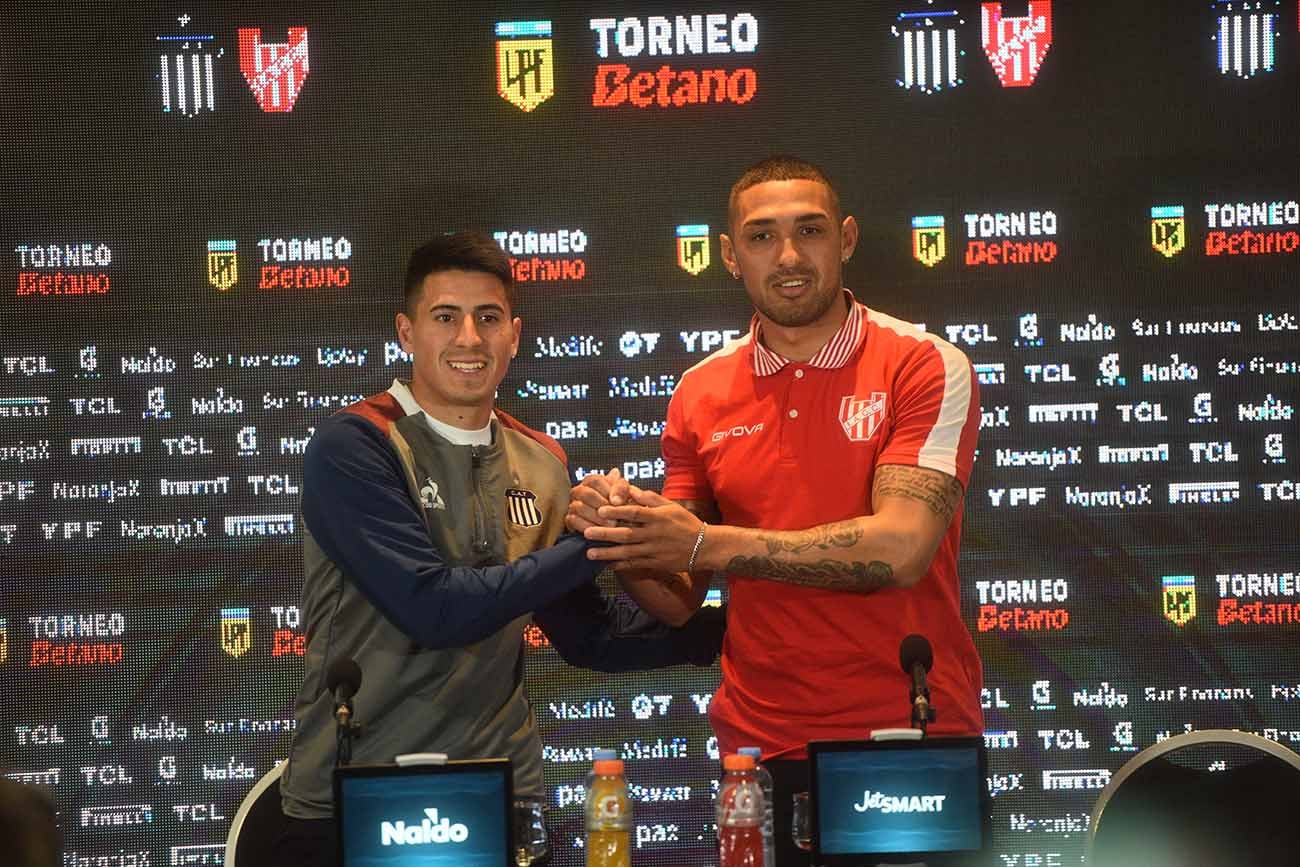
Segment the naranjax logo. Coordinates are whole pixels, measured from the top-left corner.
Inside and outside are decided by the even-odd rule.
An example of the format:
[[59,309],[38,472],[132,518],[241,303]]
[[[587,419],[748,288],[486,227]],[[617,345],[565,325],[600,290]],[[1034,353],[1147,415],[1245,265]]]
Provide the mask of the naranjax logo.
[[417,824],[408,825],[403,821],[390,822],[386,821],[381,823],[380,833],[382,846],[460,843],[467,841],[469,834],[469,827],[462,823],[453,823],[447,818],[439,819],[438,808],[425,808],[426,817]]

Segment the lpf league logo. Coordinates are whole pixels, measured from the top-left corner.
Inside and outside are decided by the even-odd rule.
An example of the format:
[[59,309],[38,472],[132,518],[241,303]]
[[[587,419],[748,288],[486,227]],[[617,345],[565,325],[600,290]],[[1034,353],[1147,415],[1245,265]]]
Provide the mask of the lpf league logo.
[[886,409],[886,392],[872,392],[869,399],[861,400],[852,395],[842,397],[838,418],[848,439],[855,442],[865,442],[871,438],[884,420]]
[[943,216],[917,216],[912,219],[912,245],[914,258],[927,267],[933,267],[946,256],[946,242]]
[[554,94],[554,78],[550,21],[518,21],[514,22],[497,22],[495,32],[497,37],[496,48],[497,90],[502,97],[525,112],[530,112]]
[[1019,87],[1032,85],[1038,73],[1040,65],[1052,42],[1052,12],[1050,0],[1029,0],[1027,14],[1022,17],[1007,17],[1002,14],[1002,2],[981,3],[981,33],[984,50],[1003,87]]
[[1170,206],[1156,206],[1151,208],[1151,240],[1153,248],[1167,258],[1171,258],[1184,249],[1186,240],[1185,231],[1184,208],[1180,204]]
[[710,265],[709,226],[704,224],[688,224],[677,226],[677,264],[692,275],[697,276]]
[[1162,601],[1165,617],[1178,626],[1183,627],[1196,616],[1195,577],[1190,575],[1181,576],[1163,576],[1162,581],[1163,590]]
[[537,498],[534,492],[521,489],[507,489],[505,493],[508,511],[511,522],[521,527],[532,527],[539,526],[542,522],[542,516],[536,505]]
[[[158,79],[160,86],[163,112],[195,117],[205,109],[210,112],[215,109],[213,63],[224,55],[224,48],[213,49],[214,35],[185,32],[159,35],[156,39],[160,46]],[[192,19],[185,14],[176,18],[183,29]]]
[[260,28],[239,28],[238,33],[240,67],[263,112],[291,112],[309,71],[307,27],[289,27],[287,43],[262,43]]
[[251,648],[251,621],[249,608],[221,608],[220,639],[222,650],[232,657],[239,658]]
[[211,285],[220,291],[226,291],[234,286],[238,277],[236,240],[209,240],[207,244],[208,255],[207,260],[207,268],[208,280]]

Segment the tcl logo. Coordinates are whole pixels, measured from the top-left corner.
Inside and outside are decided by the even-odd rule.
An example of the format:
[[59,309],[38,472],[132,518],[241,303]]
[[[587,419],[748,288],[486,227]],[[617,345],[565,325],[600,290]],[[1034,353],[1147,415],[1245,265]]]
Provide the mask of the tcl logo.
[[715,432],[712,436],[712,442],[718,442],[729,437],[739,437],[748,436],[760,432],[764,429],[764,423],[759,423],[752,426],[739,425],[732,428]]

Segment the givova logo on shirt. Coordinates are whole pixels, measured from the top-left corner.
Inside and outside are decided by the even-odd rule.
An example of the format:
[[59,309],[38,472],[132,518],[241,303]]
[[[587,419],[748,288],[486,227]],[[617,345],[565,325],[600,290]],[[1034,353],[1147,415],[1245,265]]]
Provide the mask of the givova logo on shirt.
[[426,818],[422,819],[419,824],[408,824],[400,820],[395,822],[383,821],[380,826],[381,846],[397,845],[456,844],[466,842],[469,836],[469,827],[462,823],[452,823],[447,817],[439,818],[438,808],[425,808]]

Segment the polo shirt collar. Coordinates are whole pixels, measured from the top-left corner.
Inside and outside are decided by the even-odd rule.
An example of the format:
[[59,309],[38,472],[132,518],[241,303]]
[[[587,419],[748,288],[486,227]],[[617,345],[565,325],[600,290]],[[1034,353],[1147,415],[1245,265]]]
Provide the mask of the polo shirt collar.
[[[856,300],[846,287],[842,292],[848,307],[848,314],[838,330],[806,364],[810,367],[824,369],[835,369],[845,366],[864,340],[866,334],[867,308]],[[766,347],[762,341],[762,332],[760,318],[756,312],[751,321],[750,332],[751,343],[754,348],[753,363],[755,374],[759,376],[769,376],[777,373],[790,364],[790,360]]]

